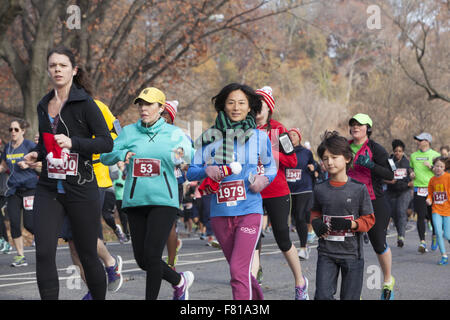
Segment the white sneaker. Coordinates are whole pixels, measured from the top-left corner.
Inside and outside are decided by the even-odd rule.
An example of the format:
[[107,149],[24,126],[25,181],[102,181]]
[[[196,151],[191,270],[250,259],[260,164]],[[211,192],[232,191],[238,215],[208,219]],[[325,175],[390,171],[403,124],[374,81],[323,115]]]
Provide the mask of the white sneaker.
[[303,249],[301,248],[298,255],[301,261],[302,260],[308,260],[309,258],[310,249],[309,248]]

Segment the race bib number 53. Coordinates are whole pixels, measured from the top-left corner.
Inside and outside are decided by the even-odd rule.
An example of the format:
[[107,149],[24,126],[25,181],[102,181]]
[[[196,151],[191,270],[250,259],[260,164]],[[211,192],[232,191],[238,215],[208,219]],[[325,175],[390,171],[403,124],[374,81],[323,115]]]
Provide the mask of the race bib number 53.
[[159,176],[160,174],[160,160],[158,159],[134,159],[133,162],[133,171],[132,176],[135,177],[152,177]]

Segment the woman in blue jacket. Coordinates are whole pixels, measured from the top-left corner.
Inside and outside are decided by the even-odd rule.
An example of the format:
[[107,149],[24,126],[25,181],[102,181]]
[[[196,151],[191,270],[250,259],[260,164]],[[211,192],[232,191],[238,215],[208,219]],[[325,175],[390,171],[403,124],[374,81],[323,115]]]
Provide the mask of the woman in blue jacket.
[[[261,191],[275,178],[277,171],[270,140],[265,132],[256,129],[255,114],[261,110],[261,99],[252,88],[242,84],[232,83],[223,88],[218,95],[212,98],[216,110],[218,114],[214,125],[202,134],[196,142],[196,151],[194,160],[187,172],[187,178],[191,181],[199,181],[208,178],[220,183],[218,190],[212,195],[210,214],[212,227],[230,267],[232,293],[235,300],[242,300],[263,299],[262,291],[257,281],[251,274],[252,257],[260,234],[263,214]],[[257,175],[258,159],[264,166],[264,175]],[[231,167],[233,174],[227,176],[223,167]]]
[[146,283],[146,299],[157,299],[162,279],[168,280],[174,287],[174,300],[183,300],[188,299],[188,289],[195,279],[191,271],[178,273],[170,268],[162,259],[162,254],[172,227],[177,215],[179,204],[177,180],[173,169],[180,161],[180,154],[184,154],[186,162],[191,158],[191,144],[181,129],[175,126],[167,124],[160,114],[164,111],[165,97],[163,92],[155,88],[145,88],[134,101],[138,108],[141,119],[135,123],[124,127],[119,136],[114,142],[113,152],[101,155],[101,162],[109,166],[123,160],[128,165],[122,204],[128,215],[131,239],[135,258],[139,266],[147,272]]

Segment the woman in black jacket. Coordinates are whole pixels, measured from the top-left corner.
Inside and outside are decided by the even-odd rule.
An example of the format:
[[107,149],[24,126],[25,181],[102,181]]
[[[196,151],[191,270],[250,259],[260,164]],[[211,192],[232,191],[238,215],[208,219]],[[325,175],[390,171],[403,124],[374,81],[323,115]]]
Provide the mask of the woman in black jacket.
[[392,146],[394,154],[390,158],[394,161],[394,166],[392,168],[394,172],[394,180],[385,180],[387,187],[387,195],[391,206],[392,214],[398,235],[397,244],[398,247],[404,247],[405,230],[407,222],[407,209],[412,198],[411,188],[407,185],[410,181],[409,172],[410,171],[409,160],[404,156],[405,144],[400,140],[392,140]]
[[93,101],[84,71],[76,64],[73,53],[65,47],[59,47],[50,51],[47,57],[49,76],[54,87],[37,105],[39,125],[39,142],[34,150],[25,156],[25,160],[31,164],[37,161],[43,161],[42,170],[37,187],[34,203],[34,221],[36,248],[36,271],[39,290],[42,299],[58,299],[59,291],[59,282],[55,259],[58,239],[64,216],[67,215],[72,227],[73,237],[85,274],[88,288],[94,299],[104,299],[106,292],[106,281],[104,269],[97,255],[97,239],[100,227],[101,208],[97,183],[92,166],[92,154],[110,152],[113,147],[113,141],[100,110]]

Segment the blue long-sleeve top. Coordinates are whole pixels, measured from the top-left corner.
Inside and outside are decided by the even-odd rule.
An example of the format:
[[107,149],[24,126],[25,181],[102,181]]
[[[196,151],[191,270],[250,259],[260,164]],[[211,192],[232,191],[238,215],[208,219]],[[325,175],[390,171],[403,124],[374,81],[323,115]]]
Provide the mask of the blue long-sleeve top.
[[[308,167],[309,163],[314,165],[314,159],[311,151],[301,145],[294,148],[294,150],[297,156],[297,166],[294,168],[286,168],[286,176],[291,194],[295,194],[307,192],[312,192],[313,188],[313,172],[310,171]],[[289,175],[288,171],[293,169],[301,171],[296,175]]]
[[[221,188],[218,193],[213,194],[211,201],[211,217],[226,216],[237,216],[256,213],[263,214],[262,199],[260,193],[254,193],[249,188],[251,182],[248,181],[250,174],[257,175],[258,159],[264,167],[264,175],[272,182],[276,176],[277,172],[277,166],[273,156],[271,142],[266,133],[260,130],[254,129],[252,135],[245,144],[238,144],[235,140],[234,149],[234,160],[242,164],[242,171],[238,174],[233,174],[224,178],[221,182]],[[215,152],[222,143],[222,141],[217,141],[197,149],[194,156],[187,173],[187,179],[190,181],[200,181],[207,177],[205,171],[206,165],[221,165],[216,162],[214,158]],[[232,201],[218,203],[228,195],[232,196],[234,195],[240,198]],[[229,184],[229,188],[223,188]],[[241,188],[243,184],[245,191]]]

